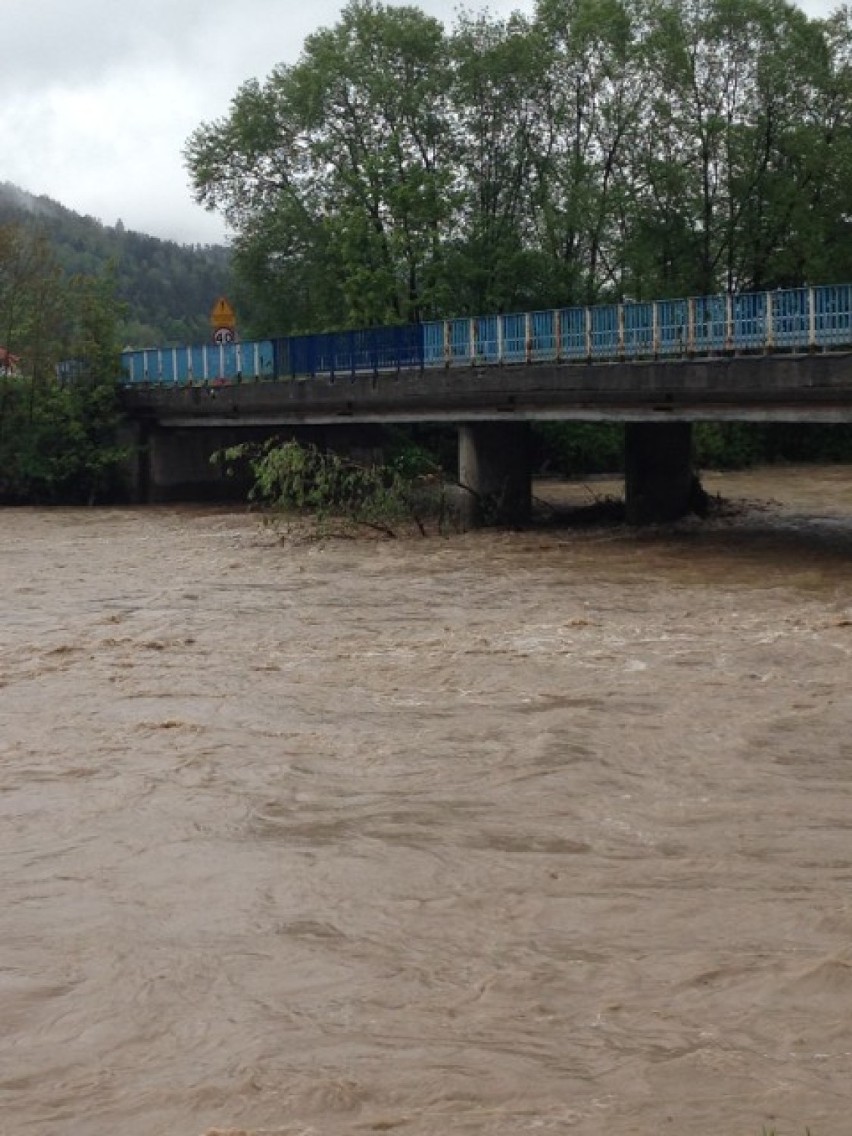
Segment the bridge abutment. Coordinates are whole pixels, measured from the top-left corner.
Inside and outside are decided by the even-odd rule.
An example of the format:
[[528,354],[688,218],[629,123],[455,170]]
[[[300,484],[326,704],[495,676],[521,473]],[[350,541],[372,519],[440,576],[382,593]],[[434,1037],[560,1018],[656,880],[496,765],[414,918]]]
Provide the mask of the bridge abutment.
[[625,424],[625,508],[627,523],[635,525],[673,521],[685,515],[696,507],[696,491],[700,492],[692,463],[692,427],[690,422],[640,422]]
[[468,528],[489,524],[525,525],[530,519],[532,498],[530,428],[527,422],[485,422],[459,426],[459,481],[462,488],[460,515],[462,526]]
[[185,428],[168,428],[147,425],[139,432],[129,480],[132,499],[141,503],[245,501],[252,481],[248,468],[230,475],[226,470],[224,461],[215,461],[214,455],[225,448],[268,436],[269,431],[222,428],[197,429]]

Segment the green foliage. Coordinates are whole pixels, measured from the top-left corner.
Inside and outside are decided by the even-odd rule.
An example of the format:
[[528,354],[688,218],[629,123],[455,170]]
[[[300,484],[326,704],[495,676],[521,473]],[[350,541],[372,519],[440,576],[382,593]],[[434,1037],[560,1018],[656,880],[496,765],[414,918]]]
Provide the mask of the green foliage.
[[623,468],[624,429],[621,423],[552,422],[535,424],[533,431],[536,466],[544,471],[569,476],[584,474],[617,472]]
[[454,475],[457,469],[458,453],[458,437],[456,428],[424,425],[405,425],[384,428],[382,446],[387,464],[398,470],[403,477],[413,481],[417,479],[439,479],[448,473]]
[[0,502],[11,503],[83,504],[114,496],[120,489],[120,467],[126,453],[116,443],[116,430],[119,419],[114,389],[110,384],[79,382],[63,387],[54,383],[38,386],[30,379],[0,378]]
[[826,425],[799,423],[781,423],[761,424],[732,422],[728,423],[696,423],[693,432],[694,463],[700,468],[731,469],[781,461],[800,462],[828,461],[833,462],[852,462],[852,429],[844,424]]
[[262,445],[239,445],[214,456],[214,460],[224,460],[230,469],[247,460],[255,480],[249,498],[268,508],[282,513],[304,511],[321,523],[333,518],[356,524],[372,525],[390,533],[390,525],[406,520],[419,522],[418,510],[424,501],[423,490],[436,484],[435,469],[424,452],[410,449],[387,464],[361,464],[343,456],[292,440],[283,442],[273,439]]
[[731,422],[727,423],[696,423],[693,428],[693,450],[695,465],[700,468],[731,469],[747,467],[758,463],[766,457],[766,427],[749,423]]
[[[833,425],[729,422],[699,422],[693,426],[693,453],[695,466],[700,469],[736,469],[778,461],[801,462],[852,462],[852,428],[842,424]],[[537,423],[533,430],[535,466],[544,472],[572,476],[587,474],[619,472],[623,467],[623,426],[618,423],[552,423]]]
[[[0,378],[0,500],[7,502],[87,502],[114,492],[123,455],[115,441],[119,420],[115,380],[120,368],[116,332],[121,309],[116,301],[112,276],[66,278],[44,233],[27,226],[0,225],[0,341],[18,360],[16,367]],[[67,360],[62,384],[57,379],[57,364]]]

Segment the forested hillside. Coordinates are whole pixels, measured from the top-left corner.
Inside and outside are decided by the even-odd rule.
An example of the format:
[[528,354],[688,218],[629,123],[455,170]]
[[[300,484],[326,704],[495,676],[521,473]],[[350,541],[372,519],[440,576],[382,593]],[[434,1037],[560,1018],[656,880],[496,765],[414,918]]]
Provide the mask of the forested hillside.
[[34,196],[10,184],[0,182],[0,226],[8,224],[24,225],[44,234],[60,267],[68,275],[97,276],[113,264],[117,297],[126,307],[118,328],[121,344],[139,346],[196,342],[209,338],[209,313],[216,298],[231,291],[230,252],[225,247],[181,245],[125,229],[121,223],[109,227],[90,217],[82,216],[47,198]]

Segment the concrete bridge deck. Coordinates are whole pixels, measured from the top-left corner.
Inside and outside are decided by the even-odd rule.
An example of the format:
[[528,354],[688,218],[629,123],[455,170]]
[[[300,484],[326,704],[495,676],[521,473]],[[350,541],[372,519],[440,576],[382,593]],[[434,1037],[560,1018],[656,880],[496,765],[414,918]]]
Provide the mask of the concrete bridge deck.
[[131,386],[121,391],[125,408],[133,418],[173,428],[297,426],[340,422],[365,423],[565,420],[645,422],[719,420],[830,422],[852,422],[852,352],[807,354],[768,354],[676,360],[575,364],[542,363],[439,368],[264,381],[186,386]]

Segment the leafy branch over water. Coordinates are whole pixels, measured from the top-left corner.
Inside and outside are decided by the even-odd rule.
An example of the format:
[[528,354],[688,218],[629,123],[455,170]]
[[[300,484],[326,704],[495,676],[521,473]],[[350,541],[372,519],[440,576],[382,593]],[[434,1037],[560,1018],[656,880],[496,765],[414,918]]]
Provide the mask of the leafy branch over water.
[[228,448],[213,457],[213,461],[223,461],[230,472],[247,462],[254,480],[248,499],[278,513],[307,512],[321,527],[331,520],[372,527],[391,537],[395,536],[394,526],[414,522],[423,536],[427,533],[423,517],[437,514],[440,527],[444,517],[443,479],[440,470],[421,452],[408,450],[387,463],[361,463],[351,458],[292,440],[272,439],[262,444],[248,443]]

